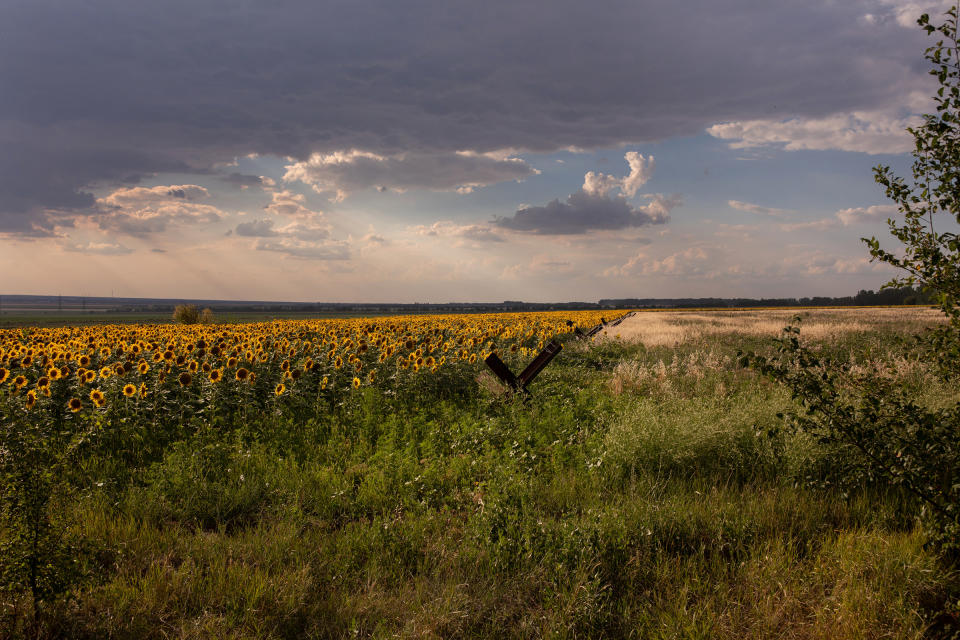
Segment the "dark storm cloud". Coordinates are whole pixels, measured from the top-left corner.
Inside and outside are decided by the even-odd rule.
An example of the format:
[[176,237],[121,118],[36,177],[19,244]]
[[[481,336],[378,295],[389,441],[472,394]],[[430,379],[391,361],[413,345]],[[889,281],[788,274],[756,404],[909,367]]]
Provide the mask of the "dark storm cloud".
[[218,177],[223,181],[237,188],[246,188],[252,186],[261,186],[263,183],[262,177],[248,174],[244,174],[237,172],[232,172],[232,173],[220,176]]
[[[504,149],[550,151],[566,147],[597,148],[698,133],[715,122],[796,115],[811,117],[889,104],[922,79],[924,37],[889,20],[863,20],[863,15],[890,12],[879,0],[792,0],[780,2],[713,0],[584,3],[580,0],[463,2],[444,0],[403,3],[365,0],[260,2],[249,0],[134,2],[127,0],[9,0],[0,11],[0,231],[43,233],[69,212],[83,212],[94,206],[91,187],[131,184],[154,172],[211,171],[215,164],[249,153],[274,154],[306,161],[312,154],[357,149],[383,154],[436,154]],[[476,183],[466,169],[461,184]]]
[[633,206],[622,197],[592,194],[579,191],[567,197],[566,203],[555,199],[546,205],[520,208],[513,217],[499,218],[493,224],[506,229],[540,235],[570,235],[602,230],[617,230],[668,222],[670,211],[680,204],[679,196],[665,197],[661,195],[648,196],[651,200],[648,204],[637,207]]
[[249,237],[270,237],[279,235],[277,231],[273,228],[273,220],[254,220],[238,224],[235,230],[238,236]]

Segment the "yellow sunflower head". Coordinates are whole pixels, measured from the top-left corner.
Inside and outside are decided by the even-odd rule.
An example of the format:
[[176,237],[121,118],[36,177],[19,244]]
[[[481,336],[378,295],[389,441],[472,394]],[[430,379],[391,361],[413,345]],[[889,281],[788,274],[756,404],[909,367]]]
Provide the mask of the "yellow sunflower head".
[[123,388],[123,395],[126,397],[131,397],[136,394],[137,390],[136,386],[132,384],[126,384]]
[[352,383],[354,388],[359,388],[361,385],[361,381],[358,377],[354,377]]
[[95,389],[90,392],[89,396],[92,402],[98,407],[102,407],[105,403],[105,396],[103,392],[99,389]]
[[71,412],[79,412],[82,408],[82,401],[78,398],[74,398],[76,397],[70,399],[68,403],[68,407]]
[[274,392],[275,392],[275,395],[279,396],[283,394],[286,389],[285,384],[281,383],[276,385]]
[[189,372],[183,371],[178,377],[179,384],[183,387],[188,386],[192,381],[192,377]]
[[245,380],[249,377],[250,373],[246,368],[242,367],[236,370],[235,376],[237,380],[241,381]]

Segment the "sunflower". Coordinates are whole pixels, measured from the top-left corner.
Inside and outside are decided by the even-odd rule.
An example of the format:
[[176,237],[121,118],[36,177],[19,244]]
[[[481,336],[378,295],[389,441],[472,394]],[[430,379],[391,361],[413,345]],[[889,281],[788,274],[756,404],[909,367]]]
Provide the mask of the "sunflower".
[[88,355],[81,355],[77,360],[78,365],[82,367],[86,367],[90,365],[90,359]]
[[98,407],[102,407],[105,403],[105,396],[103,392],[99,389],[95,389],[90,392],[89,396],[92,402]]
[[474,353],[472,354],[471,354],[469,358],[469,362],[470,364],[474,364],[475,363],[477,359],[477,355]]
[[14,385],[18,391],[26,385],[28,381],[26,377],[22,375],[18,375],[13,381]]
[[290,364],[289,360],[284,360],[282,364],[281,365],[281,370],[285,372],[289,371],[291,365]]
[[210,373],[213,368],[209,363],[205,362],[201,365],[201,370],[205,373]]
[[199,363],[195,360],[191,360],[188,364],[188,368],[190,372],[195,373],[196,373],[199,367]]
[[214,383],[219,382],[222,378],[222,369],[212,369],[209,373],[209,380]]
[[60,370],[56,367],[51,367],[47,372],[47,376],[52,380],[56,380],[60,378],[61,374]]
[[139,388],[138,390],[140,398],[146,398],[147,394],[147,387],[145,383],[141,383]]
[[368,375],[368,379],[370,383],[373,383],[375,379],[375,370],[371,370]]
[[[227,366],[228,368],[232,368],[236,366],[237,364],[237,358],[234,357],[230,357],[227,362]],[[237,379],[243,379],[241,378],[237,377],[239,378]],[[239,372],[238,370],[238,374],[239,376]]]
[[91,382],[96,379],[97,375],[96,371],[89,370],[84,373],[84,377],[83,382],[87,383]]
[[105,366],[100,369],[99,373],[101,377],[105,379],[109,379],[113,374],[113,370],[108,366]]
[[180,386],[185,387],[189,385],[192,381],[192,377],[189,372],[183,371],[178,377],[178,379]]
[[354,377],[352,383],[354,388],[359,388],[361,385],[361,381],[358,377]]
[[77,412],[81,410],[83,405],[80,399],[75,397],[70,399],[68,403],[68,407],[71,412]]
[[0,367],[0,384],[2,384],[6,381],[10,374],[10,372],[8,369]]
[[37,398],[35,390],[29,390],[26,395],[26,401],[25,406],[27,410],[31,410],[35,406]]
[[280,383],[281,384],[277,384],[274,391],[275,395],[279,396],[283,394],[285,392],[286,388],[284,384]]
[[250,374],[250,372],[245,368],[242,367],[236,370],[235,376],[237,380],[242,381],[247,379]]
[[136,386],[132,384],[126,384],[123,388],[123,395],[126,397],[131,397],[136,394],[137,390]]
[[138,365],[138,373],[142,375],[146,374],[149,370],[149,364],[145,360],[141,360]]
[[328,377],[326,376],[325,375],[321,381],[321,390],[325,390],[328,384]]

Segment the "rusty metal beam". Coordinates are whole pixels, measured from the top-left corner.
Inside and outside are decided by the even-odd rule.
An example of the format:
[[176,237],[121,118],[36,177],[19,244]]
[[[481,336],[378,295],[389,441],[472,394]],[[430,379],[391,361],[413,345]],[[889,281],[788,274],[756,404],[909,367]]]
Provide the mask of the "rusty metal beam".
[[513,390],[519,390],[521,387],[517,378],[495,353],[491,353],[485,360],[485,364],[490,368],[496,376]]
[[524,371],[516,378],[523,389],[537,376],[562,349],[562,345],[555,341],[551,341],[544,349],[524,370]]

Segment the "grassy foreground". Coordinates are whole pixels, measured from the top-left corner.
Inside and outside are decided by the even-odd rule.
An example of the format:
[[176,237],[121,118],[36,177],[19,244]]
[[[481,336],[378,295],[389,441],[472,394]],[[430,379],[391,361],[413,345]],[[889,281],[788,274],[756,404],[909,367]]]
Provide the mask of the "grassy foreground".
[[[945,629],[943,610],[960,594],[960,579],[926,549],[907,497],[875,488],[849,495],[831,487],[831,477],[843,463],[801,436],[768,434],[791,403],[782,389],[735,365],[738,348],[769,349],[770,325],[785,325],[780,315],[745,314],[640,314],[593,344],[569,342],[536,382],[531,403],[505,401],[471,379],[444,380],[399,396],[368,386],[322,415],[300,421],[265,413],[238,423],[214,426],[199,419],[158,459],[124,467],[122,451],[85,461],[84,475],[93,481],[58,494],[55,523],[80,544],[72,562],[83,579],[61,600],[41,604],[34,621],[28,595],[0,593],[0,637],[135,638],[455,637],[932,638]],[[959,390],[940,383],[900,338],[936,317],[919,310],[899,314],[863,310],[808,314],[812,340],[862,366],[895,375],[926,404],[954,401]]]

